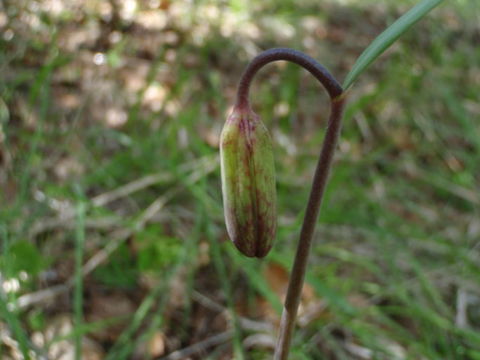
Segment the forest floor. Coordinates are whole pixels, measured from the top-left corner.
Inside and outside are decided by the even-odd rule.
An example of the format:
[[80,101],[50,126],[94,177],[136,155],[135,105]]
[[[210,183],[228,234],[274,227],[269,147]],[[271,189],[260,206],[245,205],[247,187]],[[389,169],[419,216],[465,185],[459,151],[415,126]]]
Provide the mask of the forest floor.
[[[365,47],[414,3],[386,1],[188,1],[151,0],[103,1],[15,0],[0,4],[0,359],[266,359],[271,357],[281,306],[316,159],[322,140],[329,107],[325,91],[298,66],[277,63],[262,70],[252,88],[253,107],[265,122],[274,140],[278,196],[278,232],[273,251],[263,260],[248,259],[237,253],[227,237],[223,218],[218,153],[219,134],[234,99],[236,84],[245,65],[260,51],[273,47],[293,47],[317,59],[342,80]],[[291,359],[480,359],[480,7],[476,1],[444,2],[389,49],[350,90],[341,138],[316,233],[292,350]]]

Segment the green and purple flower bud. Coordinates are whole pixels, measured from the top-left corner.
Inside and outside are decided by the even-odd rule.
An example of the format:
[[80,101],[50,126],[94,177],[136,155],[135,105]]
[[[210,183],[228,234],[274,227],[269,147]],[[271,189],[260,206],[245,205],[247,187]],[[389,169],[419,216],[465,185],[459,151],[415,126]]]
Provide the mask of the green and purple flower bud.
[[271,139],[266,128],[259,118],[249,107],[235,107],[232,113],[228,118],[222,131],[220,142],[220,149],[222,180],[222,188],[226,225],[229,236],[238,249],[246,256],[260,258],[266,256],[272,246],[276,231],[276,188],[273,152]]

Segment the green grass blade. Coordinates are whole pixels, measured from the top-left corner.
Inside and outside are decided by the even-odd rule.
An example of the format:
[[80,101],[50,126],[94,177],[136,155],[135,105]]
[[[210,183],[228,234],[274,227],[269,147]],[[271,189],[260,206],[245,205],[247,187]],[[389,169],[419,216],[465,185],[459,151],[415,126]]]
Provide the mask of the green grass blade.
[[207,233],[209,237],[211,246],[214,265],[222,287],[225,291],[227,306],[233,321],[234,334],[233,335],[233,344],[234,358],[244,360],[245,356],[243,352],[241,335],[241,331],[237,314],[235,310],[235,304],[233,296],[233,292],[224,258],[222,255],[218,240],[214,235],[212,227],[207,225]]
[[[29,352],[29,341],[27,333],[22,326],[21,321],[16,312],[10,310],[8,304],[8,295],[3,291],[3,287],[0,287],[0,320],[5,321],[10,329],[14,337],[18,343],[19,349],[25,359],[29,360],[31,358]],[[8,249],[10,241],[6,225],[0,222],[0,249],[2,254],[8,255]],[[0,286],[2,285],[4,273],[10,274],[7,264],[0,272]],[[2,358],[3,354],[0,349],[0,358]]]
[[346,91],[353,83],[366,69],[370,64],[374,61],[404,33],[413,25],[444,0],[423,0],[398,19],[375,39],[365,50],[359,57],[344,81],[343,87]]
[[9,327],[15,339],[17,340],[20,351],[22,354],[24,359],[31,359],[29,348],[29,341],[26,333],[21,324],[20,320],[15,313],[10,311],[8,308],[6,299],[2,295],[0,298],[0,318],[5,320]]
[[[85,204],[81,201],[77,206],[76,242],[75,247],[75,264],[74,287],[74,310],[75,328],[81,327],[83,323],[83,282],[82,271],[83,257],[85,238]],[[80,360],[82,357],[82,333],[75,334],[75,359]]]

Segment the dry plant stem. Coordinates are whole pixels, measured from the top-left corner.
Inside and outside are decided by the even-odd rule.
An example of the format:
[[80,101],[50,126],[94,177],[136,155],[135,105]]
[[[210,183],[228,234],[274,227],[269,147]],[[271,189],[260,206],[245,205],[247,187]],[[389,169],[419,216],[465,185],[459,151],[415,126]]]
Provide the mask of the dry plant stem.
[[290,49],[279,48],[265,51],[252,60],[243,74],[239,84],[237,96],[237,107],[249,108],[248,92],[251,82],[258,69],[271,62],[281,60],[291,61],[303,67],[319,80],[328,92],[331,100],[331,111],[326,133],[314,176],[310,195],[307,206],[291,274],[285,302],[274,356],[274,360],[284,360],[288,358],[290,345],[305,276],[307,263],[314,231],[325,187],[327,182],[330,169],[341,126],[341,121],[345,100],[345,95],[341,86],[329,73],[325,68],[312,58],[300,52]]

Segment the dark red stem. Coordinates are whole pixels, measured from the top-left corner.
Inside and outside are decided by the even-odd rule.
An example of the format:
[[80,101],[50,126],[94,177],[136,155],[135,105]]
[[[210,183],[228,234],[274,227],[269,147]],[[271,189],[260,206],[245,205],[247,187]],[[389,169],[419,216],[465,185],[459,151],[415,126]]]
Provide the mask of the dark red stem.
[[289,61],[297,64],[309,71],[315,78],[321,82],[329,94],[331,99],[338,97],[343,93],[342,87],[328,71],[319,63],[314,59],[304,53],[288,48],[274,48],[265,51],[256,56],[249,64],[242,75],[239,85],[238,85],[236,105],[239,107],[249,107],[249,102],[248,98],[250,85],[253,78],[260,68],[271,62],[282,60]]
[[298,64],[310,72],[314,77],[318,79],[328,92],[331,100],[331,110],[326,133],[316,169],[301,231],[294,262],[291,273],[274,356],[274,360],[287,360],[291,341],[301,296],[312,239],[329,173],[341,126],[341,122],[345,100],[345,95],[341,86],[325,68],[314,59],[300,52],[291,49],[281,48],[275,48],[263,52],[253,59],[246,69],[241,78],[238,89],[236,106],[245,109],[249,107],[249,102],[248,98],[250,85],[254,76],[261,67],[273,61],[284,60]]
[[332,99],[330,116],[327,130],[313,179],[312,186],[301,231],[294,262],[292,269],[283,311],[274,359],[277,360],[283,360],[288,358],[289,349],[304,281],[309,253],[314,232],[323,196],[330,170],[334,152],[337,142],[341,126],[341,121],[345,100],[344,95],[336,98]]

